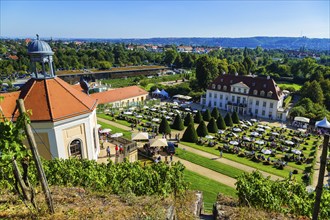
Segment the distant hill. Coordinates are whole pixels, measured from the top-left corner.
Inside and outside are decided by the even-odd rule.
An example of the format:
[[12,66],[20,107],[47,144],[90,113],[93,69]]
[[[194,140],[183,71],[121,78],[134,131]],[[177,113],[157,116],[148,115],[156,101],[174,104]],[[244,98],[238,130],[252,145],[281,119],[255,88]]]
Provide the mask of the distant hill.
[[92,41],[99,41],[103,42],[143,44],[154,44],[169,45],[173,44],[178,45],[206,46],[232,47],[241,48],[247,47],[252,48],[259,46],[265,49],[299,49],[303,47],[307,49],[316,50],[330,50],[330,39],[324,38],[323,39],[319,38],[295,37],[251,37],[247,38],[155,38],[141,39],[137,38],[125,39],[68,39],[65,40]]

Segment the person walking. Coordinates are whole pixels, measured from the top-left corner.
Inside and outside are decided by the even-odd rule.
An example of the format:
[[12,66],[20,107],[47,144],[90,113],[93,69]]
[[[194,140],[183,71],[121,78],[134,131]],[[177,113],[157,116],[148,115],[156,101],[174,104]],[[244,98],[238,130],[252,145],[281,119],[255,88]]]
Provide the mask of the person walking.
[[109,157],[111,157],[110,150],[110,146],[108,146],[106,150],[107,152],[107,157],[111,158]]
[[224,151],[220,150],[220,158],[222,158],[223,152]]

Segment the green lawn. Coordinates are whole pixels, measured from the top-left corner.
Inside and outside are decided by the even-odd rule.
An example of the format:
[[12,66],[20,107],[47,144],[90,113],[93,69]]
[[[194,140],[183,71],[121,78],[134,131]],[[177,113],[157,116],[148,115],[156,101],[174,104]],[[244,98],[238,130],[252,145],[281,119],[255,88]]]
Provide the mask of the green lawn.
[[241,175],[245,172],[241,170],[231,166],[225,164],[199,155],[178,148],[176,149],[176,153],[175,155],[182,159],[186,160],[191,162],[209,169],[214,171],[225,175],[234,178]]
[[[252,167],[256,169],[264,171],[284,178],[288,177],[290,170],[288,167],[285,167],[284,170],[275,169],[270,165],[264,165],[261,163],[257,163],[246,158],[238,157],[237,155],[223,152],[223,156],[224,158],[229,159],[242,164]],[[184,145],[190,146],[190,147],[207,152],[217,156],[219,155],[219,151],[217,149],[209,147],[201,146],[194,143],[184,142],[180,142]]]
[[235,189],[208,178],[191,171],[185,169],[184,172],[184,177],[186,181],[190,182],[190,189],[194,190],[198,190],[203,192],[204,208],[205,212],[212,212],[212,208],[214,203],[215,203],[218,193],[221,193],[225,195],[233,197],[237,197]]
[[102,127],[103,128],[110,128],[112,131],[112,133],[123,133],[123,137],[124,137],[129,140],[131,140],[131,133],[130,131],[126,131],[124,130],[111,125],[109,125],[109,124],[98,121],[98,125],[99,123]]
[[277,83],[277,84],[281,89],[283,86],[284,90],[285,88],[289,88],[289,87],[293,88],[297,91],[301,89],[300,88],[303,86],[295,83]]
[[[113,117],[110,116],[103,113],[99,113],[98,112],[97,117],[112,121],[113,121]],[[131,126],[131,123],[128,122],[124,120],[115,120],[116,123],[129,127]]]

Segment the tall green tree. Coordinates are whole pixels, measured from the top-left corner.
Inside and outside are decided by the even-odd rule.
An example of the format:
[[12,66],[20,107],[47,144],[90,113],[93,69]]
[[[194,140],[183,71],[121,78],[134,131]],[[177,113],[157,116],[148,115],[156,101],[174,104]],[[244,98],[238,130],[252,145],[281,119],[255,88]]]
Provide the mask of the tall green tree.
[[179,114],[178,113],[175,117],[174,121],[172,125],[172,128],[177,130],[181,130],[180,131],[184,129],[184,125],[181,118]]
[[322,105],[323,103],[324,97],[322,89],[319,83],[320,82],[314,81],[310,82],[312,83],[306,82],[304,85],[301,89],[300,91],[303,98],[310,98],[312,102],[317,103]]
[[185,118],[184,121],[184,125],[187,126],[190,124],[194,124],[193,118],[192,117],[190,113],[188,113]]
[[206,126],[203,120],[199,123],[199,124],[196,130],[198,136],[201,137],[206,137],[204,136],[208,135],[208,131]]
[[159,127],[159,133],[161,134],[166,133],[164,134],[169,134],[171,133],[171,129],[165,117],[162,117],[162,120]]
[[239,124],[239,117],[236,111],[235,110],[232,114],[232,122],[235,124]]
[[217,75],[218,77],[219,72],[218,67],[218,63],[217,59],[212,57],[212,58],[205,55],[206,56],[201,56],[196,62],[196,78],[199,85],[201,89],[206,89],[209,84],[210,83],[214,80]]
[[198,139],[198,137],[196,131],[194,127],[194,124],[190,123],[186,129],[181,139],[183,141],[194,143],[197,143]]
[[218,118],[217,119],[217,123],[218,129],[225,130],[226,129],[226,125],[224,120],[221,114],[220,114]]
[[207,110],[203,112],[203,120],[206,121],[210,121],[211,117],[211,115],[209,109],[205,109]]
[[203,120],[202,117],[201,112],[199,111],[195,114],[194,119],[194,123],[199,123]]
[[224,120],[226,124],[226,126],[231,127],[233,127],[233,123],[230,113],[228,112],[225,117]]
[[219,112],[217,108],[215,106],[212,110],[211,114],[212,118],[213,116],[216,120],[219,116]]

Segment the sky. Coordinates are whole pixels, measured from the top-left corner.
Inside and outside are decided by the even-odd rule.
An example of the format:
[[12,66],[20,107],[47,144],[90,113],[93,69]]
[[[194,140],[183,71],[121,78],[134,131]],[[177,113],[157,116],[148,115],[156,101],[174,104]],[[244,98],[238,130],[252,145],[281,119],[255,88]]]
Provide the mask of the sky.
[[294,0],[267,0],[263,1],[235,0],[227,1],[223,0],[195,1],[156,0],[142,1],[138,0],[124,1],[105,0],[101,1],[79,0],[73,1],[57,0],[32,1],[0,0],[0,37],[31,37],[38,33],[43,38],[141,38],[164,37],[238,37],[271,36],[299,37],[304,36],[311,38],[330,38],[330,0],[306,0],[302,1]]

